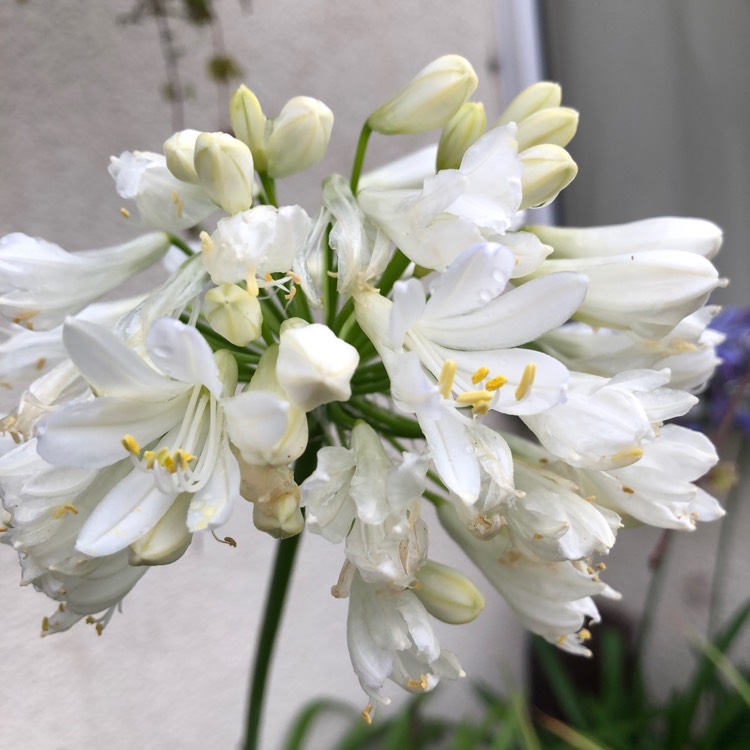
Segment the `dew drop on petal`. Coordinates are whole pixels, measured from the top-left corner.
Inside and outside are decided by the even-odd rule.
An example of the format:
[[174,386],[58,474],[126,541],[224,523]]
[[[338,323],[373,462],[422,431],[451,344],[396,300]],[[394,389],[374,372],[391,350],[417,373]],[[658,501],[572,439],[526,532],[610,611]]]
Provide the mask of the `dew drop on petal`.
[[490,289],[482,289],[479,293],[479,301],[484,304],[487,303],[493,299],[493,295]]

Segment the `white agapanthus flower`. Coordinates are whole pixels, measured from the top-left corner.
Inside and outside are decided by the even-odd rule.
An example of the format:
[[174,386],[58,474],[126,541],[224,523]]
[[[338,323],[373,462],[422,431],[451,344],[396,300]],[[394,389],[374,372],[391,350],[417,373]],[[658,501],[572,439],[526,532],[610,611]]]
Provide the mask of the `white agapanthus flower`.
[[[690,410],[715,367],[721,335],[711,329],[710,291],[724,283],[712,263],[722,232],[708,220],[667,217],[617,226],[577,229],[525,226],[526,210],[552,201],[579,169],[565,149],[575,132],[579,113],[562,106],[560,86],[544,81],[520,93],[487,133],[483,103],[465,101],[477,83],[470,63],[452,54],[434,61],[367,119],[360,136],[350,178],[327,176],[314,213],[277,202],[276,181],[321,160],[328,144],[334,114],[318,100],[294,96],[275,120],[267,118],[254,94],[242,85],[233,96],[229,112],[234,134],[184,129],[165,141],[164,155],[127,151],[109,165],[121,198],[135,201],[143,224],[162,230],[116,247],[76,254],[18,233],[0,239],[0,496],[0,540],[18,551],[23,583],[33,585],[60,604],[42,624],[43,633],[62,631],[84,617],[100,633],[147,567],[177,562],[200,530],[214,531],[226,521],[239,497],[251,501],[254,529],[281,539],[265,623],[272,624],[291,571],[297,535],[306,529],[341,547],[341,569],[331,594],[348,602],[347,640],[353,668],[369,701],[364,717],[388,702],[386,681],[418,693],[464,674],[456,657],[438,642],[433,619],[461,625],[480,615],[485,599],[467,576],[440,563],[429,547],[431,518],[423,504],[436,505],[439,521],[530,630],[573,653],[588,654],[589,625],[600,620],[593,596],[617,596],[600,578],[602,557],[634,523],[687,531],[724,514],[718,502],[696,483],[719,459],[705,436],[668,422]],[[432,130],[440,144],[362,176],[368,142],[383,135]],[[171,249],[189,257],[177,264],[170,255],[167,280],[141,298],[92,304]],[[203,224],[200,245],[166,233]],[[260,677],[271,654],[265,646],[257,660]],[[262,689],[251,697],[251,714],[257,716]]]

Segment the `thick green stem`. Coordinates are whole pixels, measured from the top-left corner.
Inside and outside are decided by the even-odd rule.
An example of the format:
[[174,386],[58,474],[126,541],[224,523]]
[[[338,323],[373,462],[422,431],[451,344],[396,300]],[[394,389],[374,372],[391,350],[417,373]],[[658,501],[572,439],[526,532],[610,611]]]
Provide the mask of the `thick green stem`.
[[361,131],[358,143],[352,170],[350,182],[350,186],[352,193],[356,196],[359,181],[361,174],[368,143],[372,130],[366,122]]
[[382,296],[386,296],[391,290],[396,282],[401,277],[411,261],[398,249],[396,249],[378,284],[378,288]]
[[407,417],[400,416],[364,398],[354,398],[346,405],[351,407],[351,412],[357,412],[357,416],[362,418],[377,430],[386,434],[408,438],[423,438],[423,434],[417,421]]
[[[264,696],[276,637],[279,631],[286,595],[290,582],[300,535],[279,541],[272,575],[266,601],[261,631],[257,641],[255,660],[253,670],[245,736],[244,750],[257,750],[260,746],[260,731]],[[304,454],[296,461],[294,473],[295,481],[299,484],[315,470],[318,449],[321,442],[321,435],[313,433]]]

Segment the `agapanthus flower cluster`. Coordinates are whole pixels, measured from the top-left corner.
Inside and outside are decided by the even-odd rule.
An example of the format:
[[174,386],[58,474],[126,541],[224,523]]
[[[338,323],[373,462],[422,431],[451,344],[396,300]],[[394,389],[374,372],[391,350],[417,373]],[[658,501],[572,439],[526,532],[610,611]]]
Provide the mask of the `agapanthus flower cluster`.
[[[529,629],[570,652],[588,654],[589,624],[599,621],[594,596],[618,596],[600,579],[605,557],[624,526],[639,524],[686,530],[723,515],[718,502],[695,483],[718,459],[704,435],[667,422],[689,411],[717,364],[708,295],[723,282],[710,261],[721,244],[721,231],[708,220],[660,217],[620,226],[579,229],[537,226],[528,210],[551,203],[578,171],[566,148],[576,129],[578,114],[562,105],[559,85],[543,81],[523,91],[491,126],[481,103],[467,101],[478,81],[469,63],[456,55],[435,60],[366,120],[350,180],[335,174],[324,180],[318,214],[277,202],[277,180],[311,166],[325,155],[334,119],[326,105],[309,97],[293,97],[275,119],[267,117],[254,93],[242,85],[231,98],[232,134],[183,130],[166,140],[162,154],[135,151],[112,158],[110,168],[127,217],[152,231],[118,247],[76,254],[19,233],[0,239],[1,379],[14,400],[4,417],[0,479],[4,508],[3,540],[19,551],[23,584],[31,583],[60,604],[42,631],[58,632],[85,618],[100,630],[149,566],[176,562],[199,533],[216,533],[238,503],[250,501],[256,528],[282,539],[308,530],[341,547],[341,570],[320,587],[348,600],[348,645],[354,669],[372,707],[388,702],[386,680],[416,693],[463,674],[458,657],[440,645],[433,622],[467,623],[480,613],[484,599],[472,580],[430,557],[427,504],[436,505],[438,520]],[[370,173],[361,174],[369,137],[438,130],[438,145]],[[187,256],[164,284],[136,299],[98,302],[126,279],[163,258],[174,247]],[[190,228],[201,238],[192,245],[172,233]]]

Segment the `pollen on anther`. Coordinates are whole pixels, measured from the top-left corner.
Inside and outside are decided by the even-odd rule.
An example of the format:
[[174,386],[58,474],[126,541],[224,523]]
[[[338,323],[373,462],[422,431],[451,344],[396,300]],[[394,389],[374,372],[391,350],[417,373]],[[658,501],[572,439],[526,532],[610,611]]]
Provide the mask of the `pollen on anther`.
[[95,628],[98,636],[101,636],[103,632],[104,627],[102,623],[96,623]]
[[501,375],[499,375],[492,378],[485,383],[486,390],[490,391],[494,391],[499,389],[503,386],[508,382],[507,378]]
[[451,391],[453,386],[454,379],[457,371],[457,363],[453,360],[449,359],[444,361],[438,381],[438,388],[442,397],[446,399],[450,398]]
[[46,362],[47,361],[45,357],[40,357],[35,364],[35,369],[39,371],[40,370],[45,366]]
[[55,519],[59,519],[66,515],[67,513],[71,513],[73,515],[78,515],[78,510],[75,505],[69,504],[65,504],[60,506],[54,511],[53,516]]
[[635,490],[633,488],[624,485],[622,488],[622,491],[627,494],[634,494]]
[[580,628],[582,629],[578,631],[578,634],[581,639],[581,640],[586,641],[591,640],[592,636],[591,632],[586,628]]
[[131,215],[128,209],[124,207],[123,207],[121,208],[120,209],[120,213],[122,217],[126,219],[130,218]]
[[533,363],[528,363],[525,368],[520,381],[517,387],[514,395],[516,400],[519,401],[525,396],[533,384],[536,372],[536,365]]
[[472,385],[475,385],[480,382],[485,378],[486,378],[490,371],[488,367],[482,366],[477,369],[473,374],[471,378]]
[[361,713],[364,720],[367,725],[372,725],[372,718],[371,713],[373,706],[370,702],[366,707]]
[[46,615],[44,618],[43,616],[41,627],[42,633],[47,633],[49,630],[49,619]]
[[122,438],[121,442],[124,448],[130,453],[134,455],[139,455],[141,449],[139,444],[135,438],[131,434],[127,434]]

